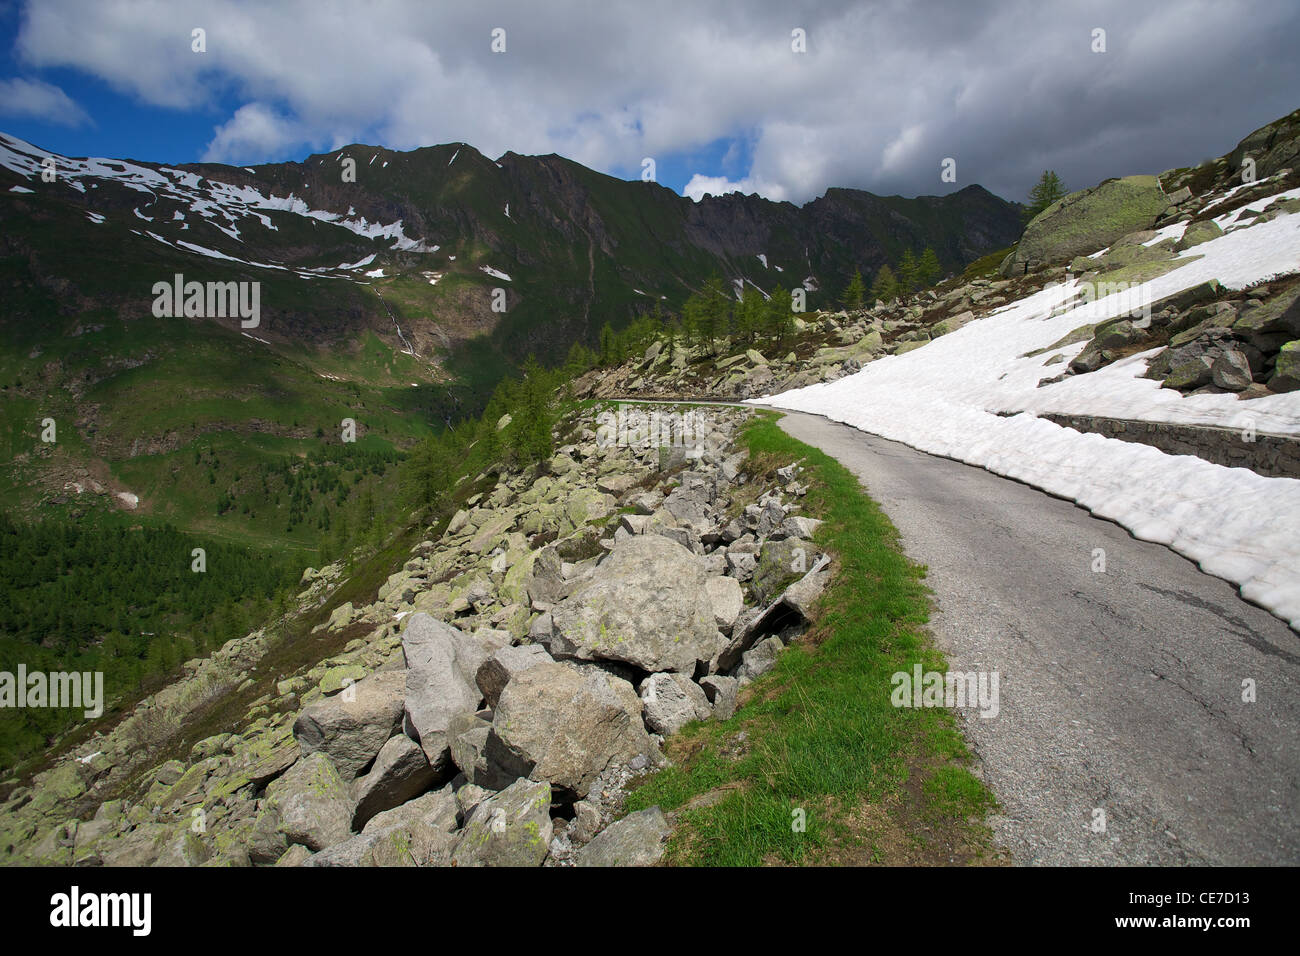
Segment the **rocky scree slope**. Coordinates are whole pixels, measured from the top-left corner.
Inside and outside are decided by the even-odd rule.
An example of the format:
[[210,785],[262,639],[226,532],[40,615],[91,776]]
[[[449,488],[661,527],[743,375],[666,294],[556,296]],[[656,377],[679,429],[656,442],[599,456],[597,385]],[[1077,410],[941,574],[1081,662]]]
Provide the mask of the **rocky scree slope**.
[[[615,821],[627,781],[663,763],[662,739],[694,720],[730,717],[743,686],[772,667],[784,644],[799,636],[830,574],[829,560],[812,541],[819,521],[802,513],[798,463],[779,470],[773,482],[755,481],[733,439],[749,409],[694,409],[673,421],[685,442],[661,445],[649,409],[624,432],[582,425],[540,473],[504,473],[451,519],[438,540],[421,541],[368,605],[341,604],[316,636],[358,633],[340,652],[278,680],[274,692],[254,701],[235,728],[195,742],[187,757],[150,765],[142,731],[169,709],[183,715],[203,693],[251,679],[268,651],[264,634],[233,641],[207,662],[192,662],[191,676],[141,705],[121,726],[92,738],[50,770],[11,792],[0,811],[0,852],[5,862],[75,865],[601,865],[653,863],[661,859],[673,819],[654,807]],[[303,604],[314,605],[328,593],[340,571],[305,571]]]

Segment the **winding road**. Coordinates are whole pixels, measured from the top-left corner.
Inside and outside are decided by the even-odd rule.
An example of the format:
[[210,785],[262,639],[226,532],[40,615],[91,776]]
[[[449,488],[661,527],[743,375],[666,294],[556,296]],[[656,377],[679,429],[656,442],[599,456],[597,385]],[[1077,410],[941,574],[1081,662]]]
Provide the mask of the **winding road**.
[[1300,864],[1300,636],[1271,614],[1242,600],[1233,587],[1165,547],[1141,541],[1071,503],[975,467],[933,456],[816,416],[788,411],[780,424],[790,435],[835,457],[857,475],[899,530],[908,556],[927,566],[936,609],[930,625],[953,670],[999,672],[1000,712],[988,719],[969,709],[957,712],[986,780],[1002,806],[991,819],[996,842],[1019,864],[1152,865]]

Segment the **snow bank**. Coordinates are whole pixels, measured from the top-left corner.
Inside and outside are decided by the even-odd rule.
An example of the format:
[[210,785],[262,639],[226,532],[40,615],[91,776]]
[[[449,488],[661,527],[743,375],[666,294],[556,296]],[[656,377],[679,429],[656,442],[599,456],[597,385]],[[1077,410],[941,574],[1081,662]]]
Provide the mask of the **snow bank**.
[[[815,413],[933,454],[951,457],[1024,482],[1073,501],[1129,529],[1138,538],[1164,544],[1199,563],[1203,570],[1239,585],[1244,597],[1266,607],[1300,631],[1300,479],[1263,477],[1245,469],[1223,467],[1195,457],[1169,455],[1149,446],[1073,431],[1036,416],[1050,412],[1212,425],[1300,436],[1300,391],[1242,402],[1230,394],[1186,397],[1140,377],[1152,352],[1129,357],[1098,371],[1038,389],[1037,382],[1062,370],[1064,364],[1044,365],[1058,351],[1068,360],[1083,348],[1083,342],[1028,358],[1025,353],[1047,347],[1080,326],[1118,315],[1133,299],[1116,294],[1052,316],[1053,310],[1078,294],[1076,279],[1044,289],[905,355],[885,357],[840,380],[753,400],[759,404]],[[1153,300],[1213,278],[1234,289],[1300,268],[1300,215],[1283,215],[1269,222],[1239,229],[1181,254],[1189,263],[1140,287],[1138,294]],[[1220,225],[1232,225],[1244,213],[1240,210],[1219,218]]]

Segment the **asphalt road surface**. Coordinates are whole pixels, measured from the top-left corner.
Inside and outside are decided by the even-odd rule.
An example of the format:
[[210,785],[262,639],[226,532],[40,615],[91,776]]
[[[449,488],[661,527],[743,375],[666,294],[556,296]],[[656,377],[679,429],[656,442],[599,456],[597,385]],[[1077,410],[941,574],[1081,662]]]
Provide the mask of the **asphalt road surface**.
[[[907,555],[927,566],[936,609],[930,625],[953,670],[999,672],[999,713],[988,719],[971,710],[957,711],[982,773],[1002,805],[992,821],[996,841],[1021,864],[1300,864],[1300,636],[1271,614],[1240,599],[1235,588],[1163,546],[1135,540],[1122,528],[1061,499],[968,465],[937,457],[810,415],[788,412],[781,425],[789,434],[833,456],[856,474],[899,529]],[[1246,681],[1253,682],[1255,701],[1243,701]],[[1104,549],[1105,571],[1100,573],[1097,550]]]

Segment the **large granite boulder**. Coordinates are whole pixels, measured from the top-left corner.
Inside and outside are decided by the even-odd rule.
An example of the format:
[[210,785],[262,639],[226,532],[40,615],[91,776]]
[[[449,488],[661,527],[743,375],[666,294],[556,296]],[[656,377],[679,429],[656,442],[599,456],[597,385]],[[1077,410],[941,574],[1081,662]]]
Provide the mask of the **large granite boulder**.
[[516,675],[504,688],[495,710],[485,756],[489,763],[517,776],[545,780],[580,797],[586,795],[596,778],[611,764],[630,762],[634,757],[655,753],[655,747],[643,725],[641,701],[631,684],[596,667],[580,668],[559,663],[541,663]]
[[352,827],[359,830],[375,815],[398,806],[427,790],[435,781],[436,775],[420,745],[402,733],[391,738],[380,750],[370,771],[352,783],[351,793],[357,804]]
[[281,777],[271,783],[267,791],[262,812],[272,814],[278,821],[276,827],[289,843],[301,844],[314,851],[319,851],[350,838],[355,806],[346,783],[328,756],[321,752],[313,752],[303,757]]
[[448,728],[451,719],[460,714],[477,710],[482,697],[476,682],[477,671],[489,656],[482,645],[469,635],[424,613],[415,613],[402,633],[402,644],[407,666],[405,684],[405,729],[408,735],[420,743],[432,768],[440,774],[450,766]]
[[631,814],[602,830],[591,842],[577,851],[575,861],[579,867],[632,867],[655,866],[663,858],[672,830],[665,816],[657,805]]
[[647,671],[693,672],[697,661],[709,661],[723,642],[715,623],[715,610],[709,595],[704,561],[681,545],[654,533],[622,539],[608,558],[563,601],[551,610],[554,631],[549,648],[554,657],[626,662]]
[[492,866],[539,867],[545,859],[553,833],[553,825],[550,817],[551,789],[548,783],[519,779],[504,790],[482,801],[475,809],[463,829],[452,855],[453,866]]
[[1030,222],[1016,247],[1000,266],[1002,276],[1020,275],[1039,266],[1070,262],[1075,256],[1093,253],[1130,233],[1150,228],[1170,204],[1156,176],[1132,176],[1106,181],[1095,187],[1070,194],[1048,207]]
[[304,709],[295,720],[293,732],[304,755],[319,752],[327,754],[340,774],[349,780],[357,776],[376,756],[385,743],[401,725],[406,677],[401,671],[383,671],[366,677],[341,694],[318,701]]

